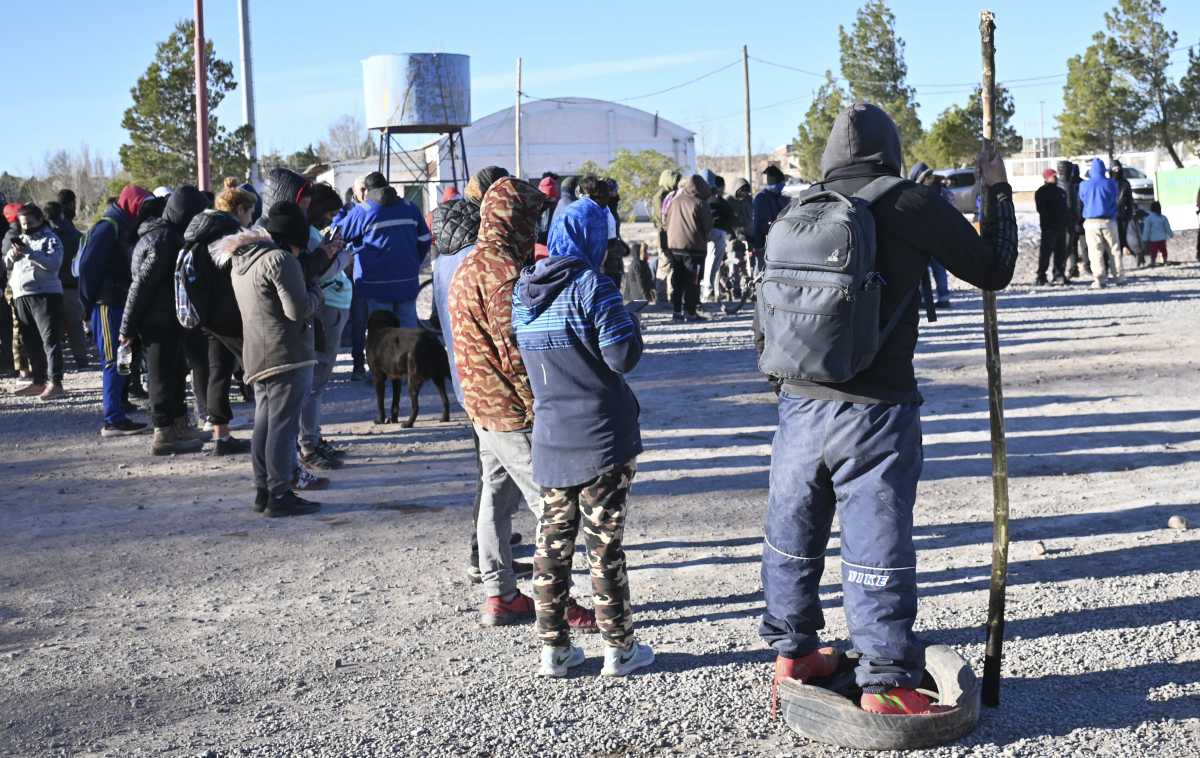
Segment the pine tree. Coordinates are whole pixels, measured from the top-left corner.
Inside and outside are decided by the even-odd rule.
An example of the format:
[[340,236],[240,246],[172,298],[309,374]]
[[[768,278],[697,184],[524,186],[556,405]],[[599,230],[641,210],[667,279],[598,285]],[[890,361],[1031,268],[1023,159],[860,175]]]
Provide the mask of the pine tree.
[[805,120],[799,127],[799,133],[794,143],[803,177],[810,181],[819,181],[822,177],[820,162],[834,121],[845,106],[845,95],[830,71],[825,71],[826,80],[814,94],[813,100],[806,113]]
[[[180,21],[170,36],[159,44],[153,61],[131,90],[133,105],[125,111],[121,126],[129,132],[130,143],[120,146],[119,153],[123,165],[136,183],[149,187],[160,185],[174,186],[196,181],[196,125],[193,64],[194,48],[194,21]],[[249,166],[245,148],[252,137],[250,128],[243,126],[231,133],[219,124],[215,112],[217,107],[236,86],[231,63],[215,57],[211,41],[206,41],[208,74],[209,148],[212,176],[247,176]]]
[[1063,94],[1063,110],[1058,119],[1063,151],[1069,154],[1104,151],[1111,162],[1117,151],[1118,144],[1132,136],[1133,129],[1143,111],[1141,100],[1115,68],[1119,53],[1116,42],[1097,32],[1093,37],[1093,42],[1082,55],[1077,55],[1068,60],[1068,72]]
[[922,126],[916,110],[919,104],[915,100],[915,90],[906,84],[907,68],[904,58],[905,42],[896,36],[894,15],[884,0],[869,0],[858,11],[850,33],[839,25],[839,44],[842,75],[848,85],[852,101],[874,103],[889,113],[898,127],[907,164],[914,162],[915,151],[922,136]]

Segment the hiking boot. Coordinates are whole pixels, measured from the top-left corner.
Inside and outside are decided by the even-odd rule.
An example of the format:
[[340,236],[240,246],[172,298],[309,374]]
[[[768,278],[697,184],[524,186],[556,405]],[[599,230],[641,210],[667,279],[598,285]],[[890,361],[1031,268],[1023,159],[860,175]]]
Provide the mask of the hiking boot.
[[180,439],[174,426],[170,427],[155,428],[151,450],[152,454],[158,456],[198,452],[203,448],[203,441],[196,439]]
[[[515,578],[519,580],[531,577],[533,572],[533,565],[527,562],[513,561],[512,570]],[[482,573],[477,563],[478,559],[476,554],[466,570],[468,579],[474,584],[478,584],[482,583]],[[516,542],[510,542],[510,544],[519,544]],[[520,535],[515,535],[519,538]]]
[[860,699],[860,707],[865,711],[872,713],[888,715],[916,715],[929,713],[931,709],[929,698],[913,689],[901,688],[893,688],[884,693],[874,693],[864,692]]
[[183,416],[175,419],[173,426],[177,439],[184,441],[200,441],[202,444],[211,438],[210,435],[206,435],[198,428],[191,426],[187,417]]
[[266,488],[256,488],[256,494],[253,506],[253,511],[260,513],[265,510],[270,500],[269,490]]
[[480,625],[486,627],[513,625],[532,621],[535,617],[534,605],[532,599],[518,591],[511,600],[505,601],[499,596],[490,596],[481,608]]
[[564,647],[543,646],[541,653],[541,660],[537,675],[544,677],[564,677],[568,675],[569,669],[581,665],[585,660],[584,650],[576,646],[568,644]]
[[655,659],[651,646],[633,641],[628,649],[612,647],[606,647],[601,675],[608,677],[617,677],[627,675],[637,670],[652,665]]
[[39,397],[46,389],[47,385],[32,383],[13,392],[12,395],[20,397]]
[[307,515],[320,511],[320,504],[302,498],[289,490],[282,495],[269,497],[263,513],[268,517],[282,517]]
[[215,456],[239,455],[251,452],[251,442],[248,440],[231,437],[223,439],[218,439],[214,442],[210,455]]
[[126,418],[113,423],[105,423],[100,432],[101,438],[108,438],[134,435],[147,432],[150,429],[146,423],[136,422]]
[[315,475],[304,466],[300,466],[296,474],[293,479],[293,487],[302,491],[311,491],[324,490],[331,484],[328,478]]
[[48,402],[60,398],[65,397],[67,394],[61,383],[53,381],[46,385],[45,389],[38,397],[41,402]]
[[324,438],[320,438],[316,450],[327,457],[340,460],[344,458],[348,455],[348,451],[343,448],[337,447]]
[[596,633],[598,629],[594,611],[580,606],[574,598],[568,598],[566,610],[566,618],[568,626],[571,630],[583,633]]
[[340,468],[344,465],[342,461],[336,458],[327,456],[321,453],[319,447],[309,451],[300,450],[299,457],[300,461],[305,465],[313,469],[324,470],[335,470]]
[[778,685],[787,679],[794,679],[804,684],[815,678],[828,677],[838,669],[839,653],[832,647],[824,647],[797,658],[788,658],[780,655],[776,658],[774,675],[771,690],[771,699],[770,710],[772,719],[776,717],[778,702]]

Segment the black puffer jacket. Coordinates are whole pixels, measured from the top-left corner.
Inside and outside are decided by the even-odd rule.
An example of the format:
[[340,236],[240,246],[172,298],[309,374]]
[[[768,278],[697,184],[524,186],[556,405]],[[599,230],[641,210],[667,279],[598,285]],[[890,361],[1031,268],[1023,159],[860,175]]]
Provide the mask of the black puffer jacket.
[[183,233],[193,218],[207,206],[207,198],[194,186],[184,185],[172,193],[161,218],[150,219],[139,227],[139,238],[133,252],[131,271],[132,280],[127,297],[120,330],[121,335],[131,336],[146,333],[157,333],[179,329],[175,312],[174,289],[174,271],[178,254],[183,245]]
[[480,207],[467,200],[460,197],[438,206],[433,212],[431,220],[431,231],[435,238],[434,257],[456,253],[463,248],[476,242],[480,224]]
[[261,196],[262,210],[261,225],[265,226],[265,221],[271,207],[276,203],[283,201],[297,202],[304,190],[309,186],[310,182],[297,172],[284,168],[276,168],[269,171],[264,181],[264,186]]
[[231,275],[231,262],[228,256],[220,256],[212,249],[212,243],[242,230],[237,218],[225,212],[214,210],[206,210],[193,218],[183,235],[185,245],[195,249],[195,254],[209,255],[216,268],[215,275],[210,278],[210,293],[208,322],[204,326],[216,334],[231,338],[241,338],[243,331],[241,315],[232,286]]

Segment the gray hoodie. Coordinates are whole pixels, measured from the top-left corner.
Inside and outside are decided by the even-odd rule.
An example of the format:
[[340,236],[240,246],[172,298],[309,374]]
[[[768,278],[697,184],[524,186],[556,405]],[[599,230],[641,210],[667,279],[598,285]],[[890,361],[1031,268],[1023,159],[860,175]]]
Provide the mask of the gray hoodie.
[[243,342],[242,357],[246,383],[252,383],[315,364],[314,336],[309,326],[309,320],[323,301],[319,287],[307,287],[300,262],[290,253],[279,248],[265,231],[255,228],[221,238],[210,245],[210,253],[219,267],[231,261],[232,284],[243,322]]
[[43,294],[61,294],[63,289],[59,271],[63,258],[63,247],[59,238],[46,223],[29,234],[18,234],[14,240],[24,245],[23,254],[19,258],[14,255],[17,249],[15,243],[5,251],[4,264],[10,273],[9,284],[14,298],[28,295]]

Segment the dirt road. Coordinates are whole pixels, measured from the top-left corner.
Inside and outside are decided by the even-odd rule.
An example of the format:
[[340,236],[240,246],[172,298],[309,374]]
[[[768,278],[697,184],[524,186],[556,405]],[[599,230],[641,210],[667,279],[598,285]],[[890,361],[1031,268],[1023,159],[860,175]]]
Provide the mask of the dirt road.
[[[329,406],[331,437],[353,449],[317,517],[268,520],[252,514],[248,460],[149,457],[147,437],[100,441],[96,373],[69,376],[72,398],[51,407],[0,396],[0,754],[17,756],[664,755],[836,755],[836,750],[803,740],[766,718],[770,655],[755,635],[761,597],[758,564],[774,411],[772,394],[755,369],[746,315],[682,327],[656,311],[647,315],[648,353],[632,379],[642,404],[644,441],[627,537],[637,628],[659,654],[656,668],[622,682],[599,679],[600,640],[582,640],[590,658],[579,675],[561,682],[535,679],[537,646],[531,627],[482,631],[475,622],[480,589],[464,580],[474,469],[462,413],[441,425],[432,389],[415,430],[373,427],[369,388],[349,383],[344,365]],[[1101,291],[1015,287],[1000,296],[1012,470],[1013,536],[1002,708],[986,711],[972,736],[929,755],[1196,755],[1200,741],[1200,265],[1136,272],[1129,287]],[[925,469],[917,510],[922,637],[954,646],[980,668],[991,533],[987,416],[978,296],[962,290],[954,309],[924,329],[917,368],[924,394]],[[846,644],[835,537],[824,592],[829,640]],[[1167,529],[1171,515],[1185,516],[1192,530]],[[532,540],[533,517],[523,512],[518,529]],[[576,571],[578,593],[588,596],[586,571]]]

